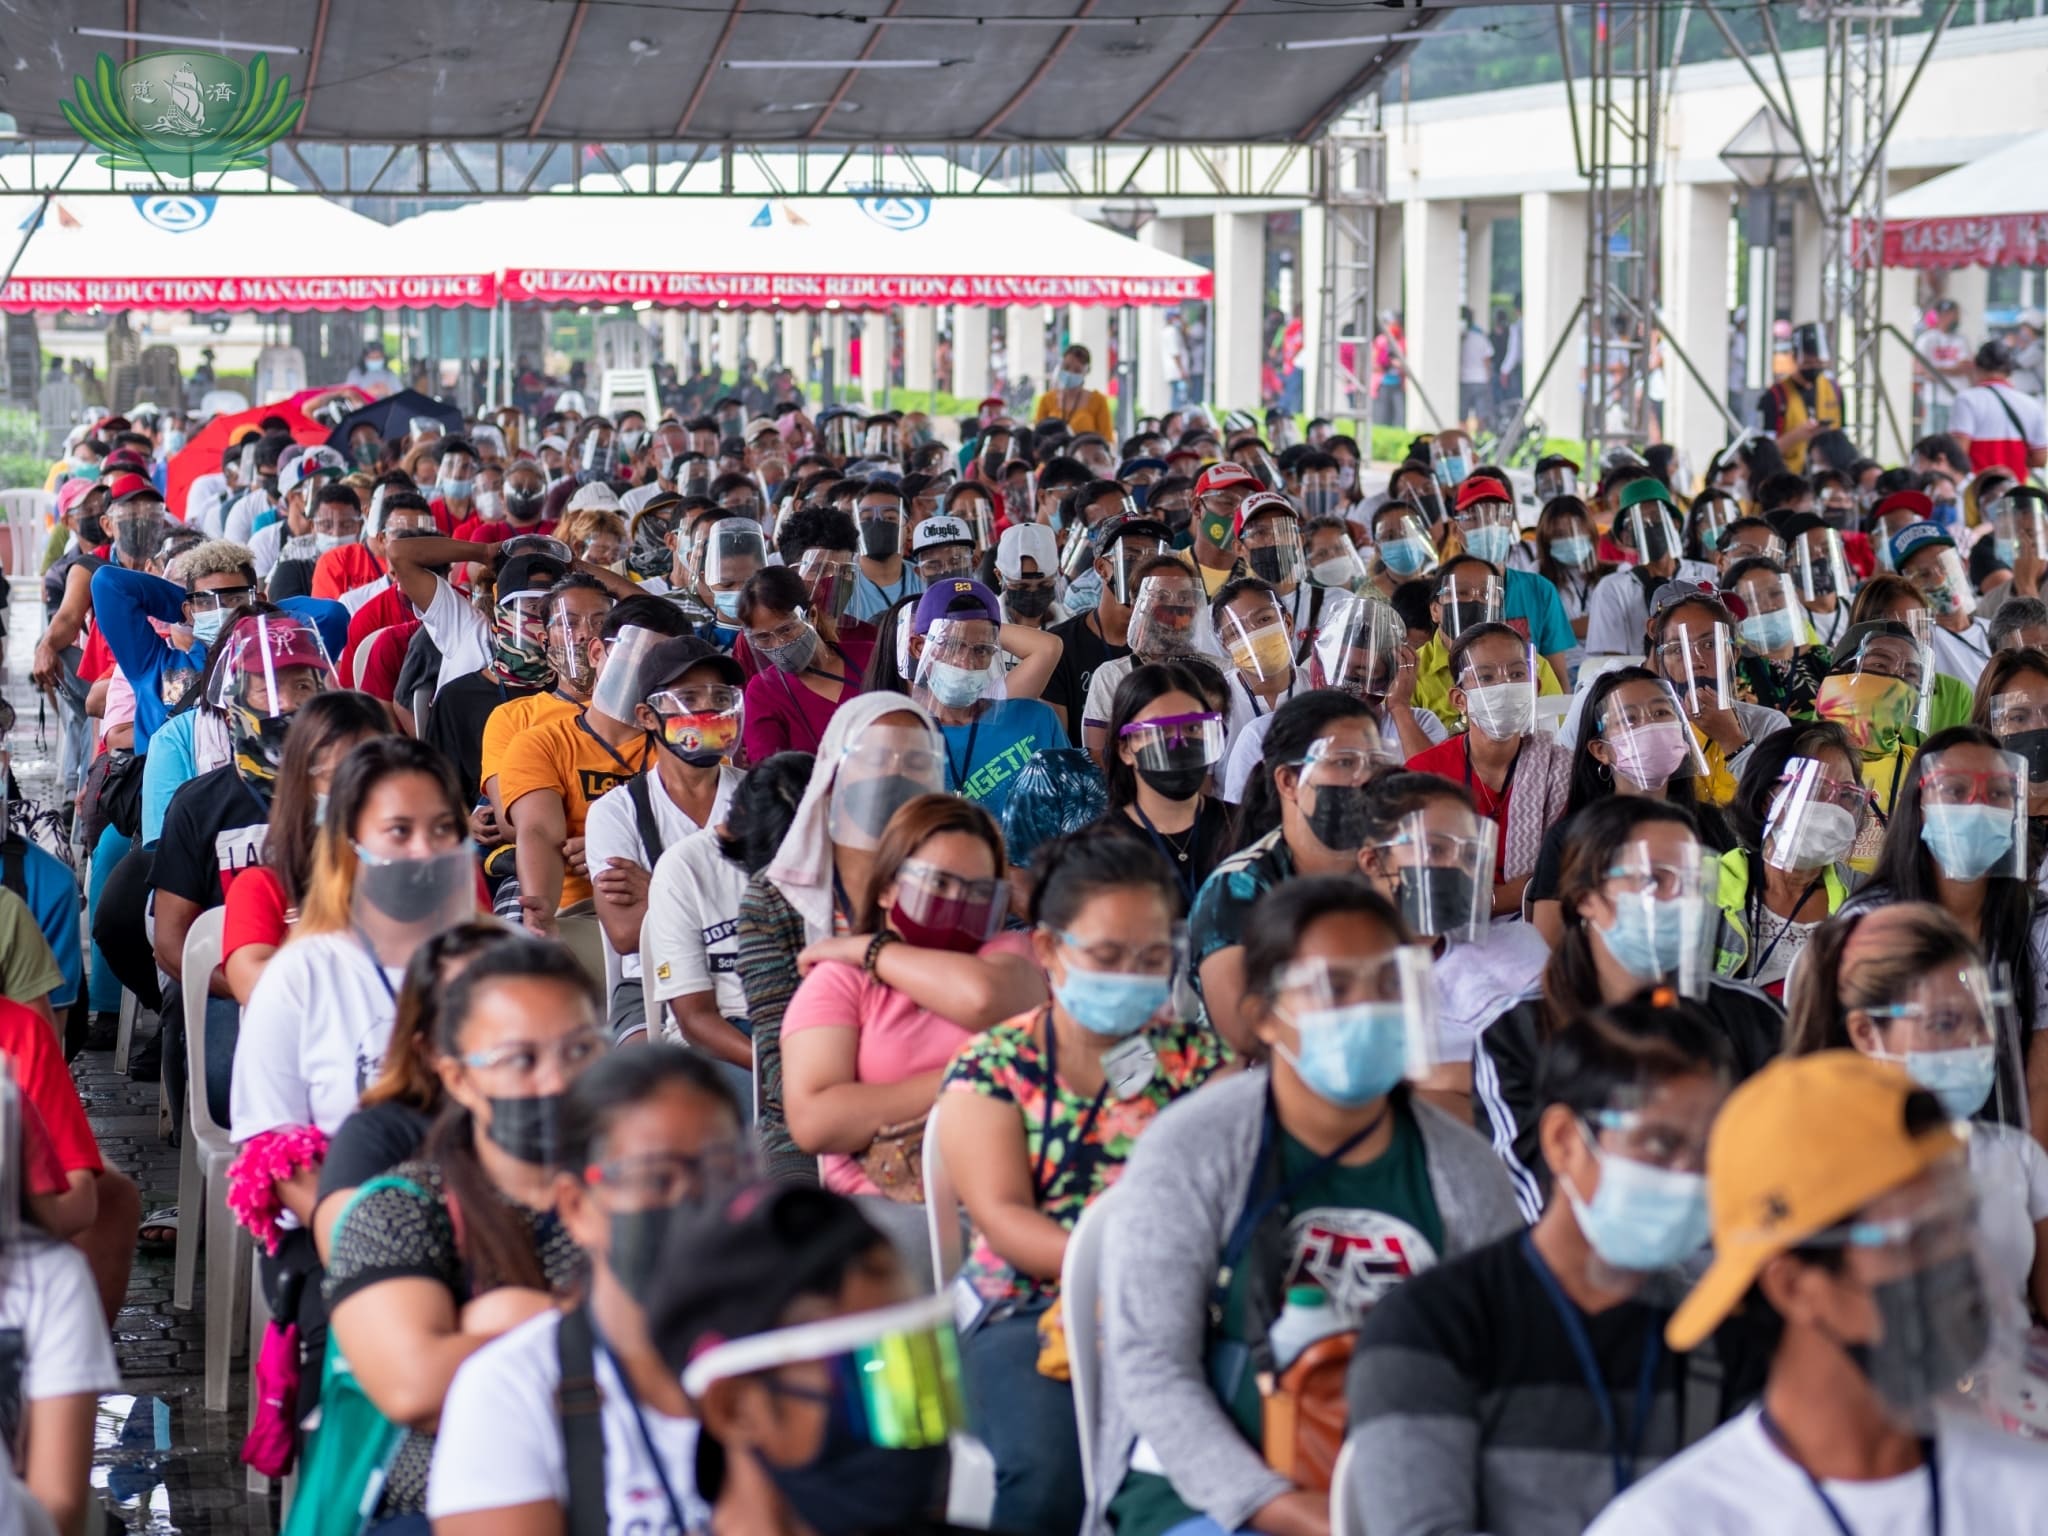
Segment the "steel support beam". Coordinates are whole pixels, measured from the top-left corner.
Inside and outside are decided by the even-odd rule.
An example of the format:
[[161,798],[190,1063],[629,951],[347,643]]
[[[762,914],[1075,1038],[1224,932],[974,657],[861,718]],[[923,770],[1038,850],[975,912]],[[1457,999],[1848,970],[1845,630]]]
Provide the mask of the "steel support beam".
[[[1323,415],[1359,415],[1367,409],[1363,370],[1367,370],[1376,329],[1375,309],[1380,210],[1386,203],[1386,147],[1376,98],[1332,124],[1332,132],[1313,147],[1317,160],[1318,200],[1323,210],[1321,280],[1317,300],[1319,317],[1315,398]],[[1343,366],[1343,348],[1352,348],[1352,366]]]

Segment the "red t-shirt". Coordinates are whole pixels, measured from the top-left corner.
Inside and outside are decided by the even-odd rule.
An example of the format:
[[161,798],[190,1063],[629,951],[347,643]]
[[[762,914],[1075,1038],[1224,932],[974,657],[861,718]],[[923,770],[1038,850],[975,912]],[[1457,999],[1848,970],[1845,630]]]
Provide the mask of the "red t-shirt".
[[57,1161],[64,1171],[100,1171],[105,1166],[76,1088],[63,1059],[62,1047],[51,1025],[24,1005],[0,998],[0,1053],[5,1055],[17,1081],[23,1100],[34,1107]]
[[1407,760],[1408,770],[1433,774],[1463,785],[1472,796],[1479,815],[1493,821],[1498,826],[1496,882],[1504,880],[1504,862],[1509,808],[1512,792],[1512,771],[1497,796],[1472,769],[1467,756],[1467,736],[1461,732]]
[[415,620],[417,615],[403,593],[395,586],[380,593],[362,606],[350,618],[345,646],[338,663],[338,674],[344,687],[353,687],[355,654],[362,642],[379,630]]
[[375,581],[386,573],[384,566],[365,545],[357,542],[340,546],[321,555],[314,569],[311,596],[339,601],[343,594]]
[[415,618],[380,631],[368,640],[362,668],[361,690],[388,702],[395,702],[397,684],[412,637],[422,626],[422,621]]
[[98,627],[94,626],[89,632],[82,648],[79,672],[80,678],[89,684],[98,681],[109,674],[116,663],[110,648]]
[[516,536],[533,535],[553,536],[558,524],[545,519],[530,526],[521,527],[506,521],[491,521],[476,516],[463,521],[455,530],[453,537],[473,542],[499,543]]
[[255,944],[279,947],[288,934],[287,898],[277,873],[265,864],[247,870],[229,886],[225,900],[222,937],[222,961],[243,946]]

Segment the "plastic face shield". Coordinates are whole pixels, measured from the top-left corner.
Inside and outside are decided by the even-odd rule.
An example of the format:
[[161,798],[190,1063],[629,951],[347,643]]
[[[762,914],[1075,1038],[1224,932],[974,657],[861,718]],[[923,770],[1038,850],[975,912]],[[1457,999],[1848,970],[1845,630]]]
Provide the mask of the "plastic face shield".
[[1363,593],[1327,610],[1318,630],[1311,659],[1311,676],[1315,686],[1338,688],[1377,703],[1393,691],[1400,669],[1416,665],[1407,643],[1405,625],[1390,604]]
[[[603,645],[601,634],[606,613],[574,614],[565,602],[557,604],[547,622],[547,657],[558,677],[578,693],[590,694],[598,674],[598,654]],[[625,712],[613,718],[632,719],[629,686],[623,699],[615,697],[613,702],[626,704]]]
[[898,454],[898,425],[894,420],[884,417],[869,419],[862,429],[861,442],[861,451],[864,457],[894,459]]
[[337,686],[335,674],[317,630],[311,624],[291,616],[265,614],[245,621],[236,627],[221,665],[223,703],[245,710],[262,720],[291,714],[310,697]]
[[1240,537],[1240,548],[1251,573],[1279,588],[1300,580],[1304,565],[1299,525],[1292,516],[1265,515],[1256,517],[1245,526]]
[[1661,502],[1643,502],[1628,508],[1613,520],[1612,535],[1633,563],[1651,563],[1676,554],[1680,547],[1677,527],[1669,509]]
[[1106,584],[1117,602],[1128,605],[1132,600],[1136,587],[1136,571],[1146,561],[1166,551],[1167,545],[1155,536],[1131,533],[1118,538],[1100,558],[1108,567]]
[[1659,790],[1675,778],[1691,777],[1706,772],[1703,754],[1677,695],[1667,680],[1656,687],[1640,683],[1622,685],[1608,694],[1597,723],[1598,737],[1610,746],[1612,772],[1640,790]]
[[1031,523],[1039,521],[1035,473],[1027,469],[1019,473],[1009,473],[1004,476],[1002,490],[1005,516],[1010,523]]
[[1515,510],[1511,502],[1495,499],[1475,501],[1454,514],[1464,549],[1497,566],[1504,562],[1520,535]]
[[852,457],[858,450],[861,428],[860,418],[850,412],[831,416],[820,424],[822,438],[826,452],[843,460]]
[[1398,580],[1405,580],[1433,573],[1438,565],[1438,552],[1424,519],[1401,504],[1393,504],[1373,518],[1373,537],[1380,565]]
[[1824,683],[1818,711],[1822,717],[1843,725],[1860,748],[1882,746],[1904,729],[1926,732],[1930,715],[1935,668],[1929,645],[1908,632],[1865,635],[1845,669],[1838,658],[1836,672],[1856,680],[1841,689],[1839,705],[1832,707],[1828,696],[1836,691]]
[[415,416],[408,419],[408,435],[416,442],[438,439],[445,434],[445,426],[439,418]]
[[2026,877],[2028,777],[2025,759],[2014,753],[1961,744],[1936,754],[1923,754],[1915,763],[1921,784],[1921,838],[1940,870],[1954,880],[1967,881],[1985,877],[2018,879]]
[[1314,586],[1333,591],[1353,592],[1363,585],[1369,574],[1367,564],[1348,534],[1332,534],[1325,531],[1312,533],[1304,555],[1308,581]]
[[667,541],[678,525],[676,514],[666,509],[659,512],[643,512],[634,518],[626,557],[629,571],[643,578],[666,577],[672,569],[674,557]]
[[1870,819],[1873,796],[1858,780],[1838,777],[1840,770],[1820,759],[1796,758],[1789,760],[1769,803],[1764,827],[1763,852],[1768,865],[1792,872],[1817,871],[1834,864],[1847,862]]
[[499,563],[521,554],[544,556],[566,566],[573,563],[574,555],[565,542],[552,536],[540,534],[523,534],[507,539],[498,545],[498,557]]
[[1470,727],[1494,741],[1506,741],[1524,737],[1534,730],[1538,681],[1537,658],[1533,646],[1518,642],[1515,648],[1500,639],[1479,640],[1461,656],[1455,685],[1466,694],[1465,716]]
[[1127,724],[1120,730],[1120,744],[1131,749],[1133,766],[1161,773],[1200,767],[1211,767],[1222,761],[1226,742],[1225,722],[1219,714],[1207,713],[1167,716]]
[[911,692],[914,699],[930,711],[957,714],[963,711],[978,712],[982,706],[1005,698],[1007,669],[1002,663],[997,626],[985,617],[967,616],[934,620],[925,634]]
[[1473,464],[1472,449],[1461,434],[1450,433],[1433,436],[1428,446],[1432,473],[1438,485],[1447,489],[1456,485],[1472,472]]
[[694,683],[661,690],[648,696],[646,703],[661,720],[661,737],[672,750],[685,755],[716,751],[722,756],[733,752],[738,746],[742,721],[741,690],[723,683]]
[[1498,827],[1454,802],[1440,801],[1403,817],[1394,836],[1372,850],[1380,875],[1393,883],[1396,904],[1415,933],[1469,943],[1482,942],[1490,925]]
[[1812,529],[1799,538],[1793,556],[1793,570],[1802,599],[1811,605],[1832,596],[1848,601],[1854,590],[1840,535],[1835,529]]
[[[2038,797],[2044,787],[2048,787],[2048,689],[2037,685],[1993,695],[1988,710],[1989,726],[2008,750],[2021,757],[2027,763],[2030,794]],[[2026,683],[2024,675],[2016,680]]]
[[1504,614],[1504,588],[1500,578],[1469,563],[1460,566],[1441,580],[1436,595],[1440,614],[1439,628],[1446,641],[1454,640],[1466,631],[1481,624],[1502,622]]
[[850,608],[855,586],[856,557],[852,552],[814,547],[804,552],[798,566],[798,574],[808,587],[812,611],[838,622]]
[[2022,498],[2008,494],[2000,497],[1990,505],[1989,515],[1999,559],[2010,567],[2019,556],[2048,557],[2048,512],[2044,512],[2041,502],[2030,497]]
[[[1689,998],[1701,999],[1714,972],[1723,920],[1717,902],[1719,868],[1717,856],[1688,839],[1677,858],[1660,854],[1647,840],[1622,847],[1606,872],[1601,890],[1617,910],[1617,926],[1624,922],[1638,928],[1661,969],[1657,980],[1668,982]],[[1626,905],[1638,908],[1641,916],[1632,919],[1621,911]]]
[[475,846],[464,838],[452,847],[423,856],[382,857],[355,846],[358,868],[351,896],[352,917],[358,930],[372,933],[397,931],[419,943],[475,917],[477,856]]
[[962,494],[954,500],[946,514],[957,518],[966,524],[972,533],[977,554],[987,551],[995,545],[997,537],[993,528],[994,516],[991,504],[982,496]]
[[[629,625],[621,628],[605,646],[606,654],[591,697],[591,707],[615,720],[630,722],[635,719],[635,709],[640,700],[638,693],[639,674],[643,660],[665,637],[655,631]],[[604,619],[600,614],[595,622],[600,628]]]
[[1731,495],[1704,493],[1693,503],[1692,512],[1700,548],[1710,554],[1717,553],[1720,549],[1728,527],[1743,516],[1742,507]]
[[1545,504],[1559,497],[1578,496],[1577,472],[1567,465],[1561,465],[1550,468],[1536,470],[1533,477],[1533,489],[1539,504]]
[[1214,615],[1220,640],[1229,659],[1241,677],[1252,685],[1280,682],[1292,674],[1293,645],[1286,620],[1278,604],[1264,594],[1250,594]]
[[1758,567],[1740,578],[1733,591],[1748,611],[1738,626],[1743,645],[1765,655],[1787,646],[1800,647],[1807,639],[1805,608],[1792,576]]
[[1169,573],[1150,575],[1140,584],[1128,629],[1128,642],[1134,655],[1146,662],[1198,655],[1216,662],[1222,655],[1213,630],[1207,604],[1195,577]]
[[942,738],[922,727],[872,724],[859,732],[845,747],[834,776],[828,830],[833,843],[860,850],[876,849],[889,820],[902,806],[920,795],[944,792],[946,767]]
[[1963,1122],[1989,1108],[1996,1122],[2027,1131],[2029,1118],[2021,1056],[2018,1018],[2011,989],[1996,984],[1980,962],[1949,963],[1916,979],[1899,997],[1849,1010],[1852,1028],[1857,1014],[1867,1017],[1876,1030],[1878,1050],[1872,1053],[1903,1066],[1916,1082],[1936,1094],[1951,1117]]
[[1657,670],[1672,686],[1689,719],[1734,699],[1730,665],[1734,638],[1726,624],[1717,621],[1707,625],[1679,622],[1666,627],[1651,654]]
[[543,592],[506,593],[496,604],[496,630],[499,643],[537,661],[544,660],[549,652],[549,636],[545,613],[547,598]]
[[1009,886],[1002,878],[966,878],[924,860],[907,858],[898,869],[895,898],[898,907],[914,922],[936,930],[959,933],[985,944],[1001,930],[1009,906]]
[[794,1378],[788,1367],[809,1367],[816,1379],[811,1387],[836,1405],[831,1415],[863,1443],[886,1449],[926,1449],[945,1445],[952,1434],[965,1433],[968,1422],[950,1297],[940,1296],[777,1330],[716,1345],[693,1360],[682,1377],[685,1391],[698,1400],[718,1381],[771,1371]]
[[714,588],[731,590],[740,587],[766,564],[766,548],[760,523],[748,518],[728,517],[711,524],[700,571],[701,579]]
[[970,577],[973,572],[974,557],[972,546],[962,543],[947,543],[927,547],[915,557],[915,567],[921,579],[928,585],[951,578]]
[[1973,604],[1974,594],[1961,558],[1955,549],[1937,546],[1930,551],[1915,551],[1907,562],[1908,568],[1901,572],[1926,599],[1934,616],[1945,616],[1963,612]]
[[1274,1009],[1297,1029],[1302,1058],[1332,1053],[1335,1045],[1311,1038],[1317,1031],[1343,1028],[1342,1012],[1363,1008],[1373,1008],[1373,1027],[1400,1031],[1403,1079],[1422,1079],[1442,1059],[1436,992],[1431,976],[1431,952],[1423,946],[1404,945],[1378,956],[1333,960],[1317,958],[1294,961],[1274,975]]

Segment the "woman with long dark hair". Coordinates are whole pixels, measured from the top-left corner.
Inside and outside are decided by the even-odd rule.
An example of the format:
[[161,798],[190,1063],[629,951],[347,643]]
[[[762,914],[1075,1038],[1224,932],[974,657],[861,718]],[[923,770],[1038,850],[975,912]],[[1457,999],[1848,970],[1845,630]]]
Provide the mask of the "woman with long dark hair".
[[1558,892],[1563,929],[1543,973],[1541,996],[1517,1004],[1482,1030],[1473,1063],[1476,1116],[1491,1126],[1493,1143],[1509,1170],[1526,1218],[1536,1220],[1547,1197],[1548,1176],[1538,1145],[1536,1120],[1542,1106],[1537,1081],[1543,1044],[1563,1025],[1591,1008],[1623,1004],[1647,987],[1680,986],[1701,1000],[1729,1034],[1738,1078],[1760,1069],[1779,1050],[1783,1015],[1777,1004],[1757,990],[1714,974],[1734,967],[1740,947],[1693,948],[1716,930],[1714,869],[1685,808],[1643,797],[1613,796],[1579,813],[1564,856]]
[[[1905,772],[1872,879],[1845,904],[1843,912],[1863,912],[1895,901],[1930,902],[1946,910],[1972,939],[1994,977],[2002,975],[2012,994],[2018,1034],[2014,1053],[2022,1058],[2027,1081],[2025,1096],[2037,1137],[2048,1136],[2048,1049],[2036,1036],[2037,1023],[2048,1021],[2048,968],[2040,960],[2048,939],[2048,911],[2025,863],[2026,806],[2021,794],[2025,774],[1988,729],[1960,725],[1930,736]],[[2001,1099],[2015,1115],[2023,1101],[2016,1084]]]
[[1138,666],[1117,686],[1105,731],[1104,774],[1110,807],[1096,826],[1115,835],[1148,843],[1164,857],[1182,892],[1183,909],[1192,904],[1196,892],[1233,846],[1232,815],[1213,793],[1213,778],[1220,770],[1228,720],[1210,701],[1216,673],[1188,662],[1156,662]]

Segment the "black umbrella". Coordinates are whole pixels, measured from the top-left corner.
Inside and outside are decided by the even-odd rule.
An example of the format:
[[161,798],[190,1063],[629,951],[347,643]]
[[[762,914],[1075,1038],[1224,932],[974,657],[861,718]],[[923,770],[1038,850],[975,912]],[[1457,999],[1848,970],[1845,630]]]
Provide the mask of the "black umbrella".
[[394,441],[407,435],[413,418],[426,418],[438,421],[448,435],[459,435],[464,427],[459,409],[409,389],[405,389],[366,405],[343,418],[330,433],[328,444],[347,456],[352,432],[360,425],[370,425],[385,441]]

